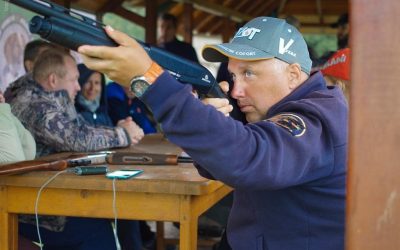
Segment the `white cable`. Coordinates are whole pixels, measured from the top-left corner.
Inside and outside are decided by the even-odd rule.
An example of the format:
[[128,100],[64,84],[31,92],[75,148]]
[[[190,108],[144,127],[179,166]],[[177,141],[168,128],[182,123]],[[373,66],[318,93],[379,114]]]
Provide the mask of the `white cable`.
[[[53,176],[46,181],[40,188],[37,195],[35,203],[35,212],[36,226],[40,249],[43,250],[43,244],[41,238],[39,225],[38,210],[39,200],[41,193],[45,187],[59,175],[68,171],[69,170],[65,170],[57,172],[54,176]],[[117,250],[121,250],[121,247],[118,239],[117,230],[117,219],[116,198],[116,189],[115,185],[116,179],[113,179],[113,203],[114,223],[114,227],[113,229],[116,245]]]
[[58,172],[53,176],[46,181],[40,188],[37,195],[35,203],[35,212],[36,226],[39,243],[40,249],[43,250],[43,246],[41,238],[39,226],[38,209],[39,200],[42,190],[52,181],[59,175],[63,173],[67,172],[67,170],[63,170]]
[[121,248],[118,237],[117,232],[117,217],[116,200],[116,189],[115,185],[116,179],[117,178],[113,179],[113,204],[112,202],[114,217],[114,226],[113,230],[115,239],[116,245],[117,250],[121,250]]

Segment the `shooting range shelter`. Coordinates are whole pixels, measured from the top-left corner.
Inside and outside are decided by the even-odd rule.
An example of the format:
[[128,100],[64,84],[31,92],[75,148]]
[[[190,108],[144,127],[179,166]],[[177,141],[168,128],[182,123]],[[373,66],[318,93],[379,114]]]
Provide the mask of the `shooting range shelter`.
[[[156,23],[157,13],[167,11],[177,16],[181,24],[180,33],[186,42],[192,42],[192,34],[222,34],[223,41],[228,41],[234,32],[237,24],[261,15],[269,15],[283,17],[290,15],[299,16],[302,23],[302,32],[309,30],[329,30],[326,32],[335,32],[328,26],[337,20],[338,16],[346,12],[350,13],[352,61],[352,71],[350,92],[349,157],[347,195],[346,250],[396,250],[400,249],[400,162],[397,158],[400,154],[400,44],[400,1],[396,0],[377,1],[367,0],[246,0],[239,1],[229,0],[158,0],[131,0],[127,1],[119,0],[75,0],[71,1],[65,0],[56,2],[65,6],[92,12],[99,18],[106,12],[114,13],[145,28],[145,41],[153,45],[156,40]],[[124,5],[145,7],[145,16],[141,16],[126,9]]]

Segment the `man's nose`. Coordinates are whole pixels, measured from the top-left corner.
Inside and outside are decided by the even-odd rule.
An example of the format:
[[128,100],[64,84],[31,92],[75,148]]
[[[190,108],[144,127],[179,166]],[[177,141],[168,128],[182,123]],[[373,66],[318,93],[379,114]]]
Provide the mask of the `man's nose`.
[[236,99],[240,99],[239,98],[244,96],[244,89],[242,85],[239,81],[234,81],[233,87],[231,91],[231,94],[232,98]]

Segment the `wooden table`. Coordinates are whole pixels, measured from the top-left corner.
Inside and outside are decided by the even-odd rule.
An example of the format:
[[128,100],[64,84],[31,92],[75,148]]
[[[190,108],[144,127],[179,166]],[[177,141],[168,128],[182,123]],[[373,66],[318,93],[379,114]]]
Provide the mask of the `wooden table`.
[[[199,176],[192,164],[185,163],[171,166],[134,166],[134,168],[144,170],[143,174],[131,180],[116,180],[116,205],[118,218],[141,220],[162,221],[171,221],[180,223],[180,236],[179,249],[197,249],[197,237],[198,217],[231,191],[231,188],[219,182],[206,179]],[[107,218],[114,218],[112,204],[113,198],[112,181],[102,176],[80,176],[70,173],[63,173],[50,183],[42,192],[39,203],[39,214],[46,215],[56,215]],[[44,171],[11,176],[0,176],[0,249],[17,249],[18,233],[17,213],[34,214],[35,201],[39,188],[56,172]],[[176,153],[181,150],[169,143],[159,135],[147,136],[140,145],[132,147],[128,150],[158,153]],[[162,235],[158,234],[158,250],[163,248]],[[110,169],[132,168],[132,166],[118,166],[112,165]]]

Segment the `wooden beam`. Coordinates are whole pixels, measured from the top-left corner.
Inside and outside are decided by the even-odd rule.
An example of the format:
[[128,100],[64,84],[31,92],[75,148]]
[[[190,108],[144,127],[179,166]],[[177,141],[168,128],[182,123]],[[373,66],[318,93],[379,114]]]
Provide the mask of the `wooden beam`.
[[249,2],[245,0],[241,1],[239,3],[235,2],[235,6],[232,6],[232,7],[235,11],[239,11],[243,9],[245,5],[249,5]]
[[212,22],[208,28],[207,29],[211,34],[215,34],[218,33],[220,35],[224,34],[221,32],[225,26],[224,25],[224,19],[222,18],[217,18],[217,20]]
[[[283,9],[281,10],[280,14],[291,15],[318,15],[318,6],[315,1],[305,0],[292,0],[287,2]],[[327,0],[320,0],[320,4],[321,10],[325,15],[339,15],[344,13],[348,11],[348,0],[333,0],[335,1]]]
[[352,50],[351,66],[350,105],[349,156],[347,185],[346,226],[346,232],[345,241],[347,250],[374,250],[378,249],[393,250],[400,250],[400,165],[399,161],[400,143],[400,100],[399,96],[400,90],[399,80],[400,76],[400,51],[397,47],[400,42],[400,37],[396,31],[400,22],[400,0],[388,0],[378,4],[375,0],[351,0],[350,5],[350,14],[351,37],[350,46]]
[[279,7],[280,3],[279,1],[271,0],[270,0],[264,4],[264,7],[259,8],[259,10],[254,12],[255,16],[267,16],[269,15],[275,10]]
[[[225,36],[231,37],[235,33],[237,24],[238,22],[233,20],[228,17],[222,17],[210,15],[203,12],[204,16],[200,18],[200,22],[196,24],[196,30],[201,33],[208,33]],[[248,13],[247,9],[244,9],[244,6],[249,5],[247,0],[245,0],[238,2],[231,0],[226,0],[222,3],[226,7],[237,11],[239,10],[244,13]],[[254,0],[250,0],[250,2],[254,2]],[[217,26],[220,29],[216,29]],[[230,38],[225,38],[228,39]]]
[[209,24],[211,21],[216,19],[216,17],[212,15],[208,15],[204,12],[202,12],[203,14],[197,18],[200,20],[196,23],[196,30],[197,28],[198,32],[202,32],[204,33],[208,32],[207,28]]
[[222,42],[226,43],[229,42],[232,37],[233,37],[235,29],[233,27],[234,25],[230,19],[226,18],[223,21],[222,41]]
[[137,14],[127,10],[121,6],[117,6],[112,12],[122,17],[139,25],[143,27],[145,27],[145,18]]
[[[278,14],[279,16],[279,12],[280,14],[284,8],[286,4],[287,0],[280,0],[280,3],[278,9]],[[319,0],[315,0],[317,1]]]
[[230,8],[226,8],[226,7],[220,4],[217,4],[213,2],[202,0],[176,0],[174,1],[181,2],[186,2],[194,4],[195,8],[217,16],[228,17],[236,21],[246,21],[252,19],[252,16],[247,15],[242,13],[239,11],[234,10]]
[[188,43],[192,44],[193,34],[193,18],[192,20],[193,12],[193,5],[189,3],[184,3],[183,19],[182,21],[184,29],[184,41]]
[[146,9],[145,26],[145,40],[147,43],[155,45],[157,41],[156,33],[157,27],[157,0],[147,0],[145,4],[146,4]]
[[178,18],[183,12],[183,3],[177,3],[169,10],[168,14],[169,13],[177,17]]
[[331,27],[331,23],[325,23],[322,19],[322,23],[321,21],[319,22],[310,23],[312,22],[306,23],[302,22],[301,24],[301,27],[316,27],[325,28],[329,28]]
[[108,1],[96,12],[98,13],[102,13],[113,12],[117,7],[121,7],[121,6],[124,1],[125,0],[114,0],[112,1]]
[[[263,8],[264,7],[263,4],[265,4],[265,0],[263,0],[257,4],[256,3],[249,5],[248,5],[249,7],[246,11],[245,9],[245,13],[255,13],[257,9]],[[256,17],[255,15],[254,18]]]

